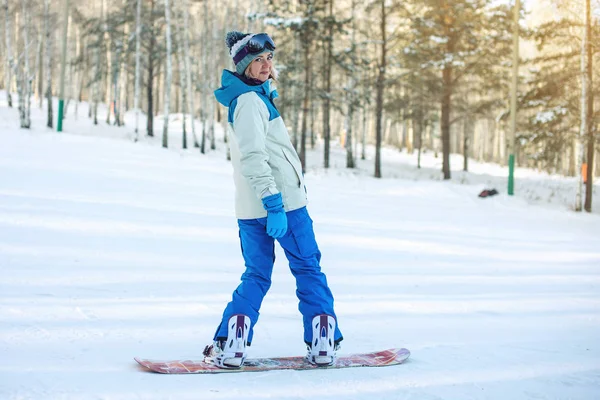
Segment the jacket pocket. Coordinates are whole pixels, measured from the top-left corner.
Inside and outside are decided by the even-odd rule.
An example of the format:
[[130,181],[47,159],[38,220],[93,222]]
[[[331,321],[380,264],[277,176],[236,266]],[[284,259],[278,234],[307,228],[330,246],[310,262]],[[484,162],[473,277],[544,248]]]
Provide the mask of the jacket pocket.
[[293,161],[293,157],[287,153],[289,152],[284,148],[282,148],[282,151],[285,158],[288,163],[290,164],[294,171],[297,179],[297,187],[301,187],[302,185],[302,173]]

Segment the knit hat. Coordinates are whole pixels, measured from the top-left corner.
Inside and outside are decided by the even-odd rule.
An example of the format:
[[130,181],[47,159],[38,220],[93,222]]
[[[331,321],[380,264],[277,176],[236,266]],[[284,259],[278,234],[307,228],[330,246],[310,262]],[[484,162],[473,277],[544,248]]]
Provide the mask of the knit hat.
[[251,34],[253,33],[243,33],[236,31],[227,32],[226,43],[229,49],[238,74],[243,75],[245,70],[252,61],[256,55],[260,54],[266,51],[270,51],[274,53],[275,45],[273,41],[269,35],[265,33]]

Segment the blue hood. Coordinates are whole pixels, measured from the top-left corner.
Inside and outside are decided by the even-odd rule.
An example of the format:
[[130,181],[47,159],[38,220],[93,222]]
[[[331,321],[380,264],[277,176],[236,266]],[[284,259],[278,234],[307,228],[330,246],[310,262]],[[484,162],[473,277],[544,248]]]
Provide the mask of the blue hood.
[[260,85],[248,85],[232,72],[228,70],[223,70],[221,81],[221,87],[214,92],[217,101],[223,105],[229,108],[228,113],[228,121],[232,124],[235,107],[237,104],[237,98],[241,95],[248,92],[256,92],[266,105],[270,113],[269,120],[272,120],[280,116],[273,100],[279,96],[276,90],[271,91],[270,83],[269,79]]
[[226,107],[230,107],[231,103],[241,95],[248,92],[253,91],[268,98],[268,99],[272,100],[278,97],[278,94],[276,90],[271,92],[270,83],[269,79],[262,84],[254,86],[248,85],[241,80],[230,71],[228,70],[223,70],[221,81],[221,87],[214,92],[217,101]]

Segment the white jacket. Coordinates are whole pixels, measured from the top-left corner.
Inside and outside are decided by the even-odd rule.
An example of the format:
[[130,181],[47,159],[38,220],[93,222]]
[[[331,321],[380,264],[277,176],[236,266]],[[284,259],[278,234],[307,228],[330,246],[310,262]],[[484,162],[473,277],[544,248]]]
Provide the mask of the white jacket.
[[307,206],[307,197],[300,160],[290,140],[289,134],[281,116],[273,117],[272,111],[266,105],[264,96],[260,96],[256,91],[248,91],[238,96],[232,116],[233,122],[229,124],[228,134],[236,189],[235,207],[237,219],[251,219],[265,217],[267,214],[263,207],[261,198],[281,192],[285,210],[290,211]]

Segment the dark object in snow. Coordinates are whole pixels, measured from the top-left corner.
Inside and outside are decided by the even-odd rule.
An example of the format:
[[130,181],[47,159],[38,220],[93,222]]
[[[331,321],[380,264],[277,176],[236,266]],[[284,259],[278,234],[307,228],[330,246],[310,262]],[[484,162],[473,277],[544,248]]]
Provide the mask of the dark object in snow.
[[496,189],[484,189],[478,196],[478,197],[483,198],[493,196],[499,193],[498,192]]

